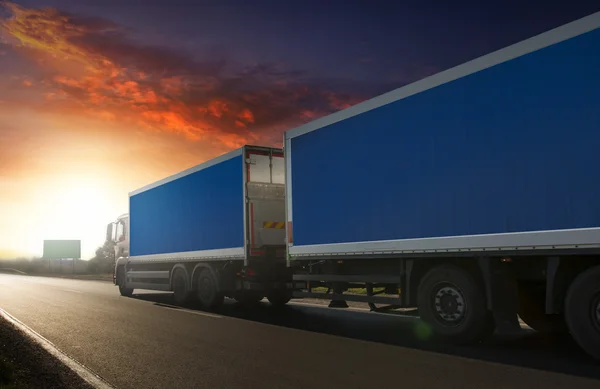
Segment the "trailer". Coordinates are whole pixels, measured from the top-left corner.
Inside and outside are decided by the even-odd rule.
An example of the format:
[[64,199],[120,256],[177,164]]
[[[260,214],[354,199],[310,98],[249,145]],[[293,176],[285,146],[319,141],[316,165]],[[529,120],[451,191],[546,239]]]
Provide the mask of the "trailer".
[[[329,299],[332,307],[347,307],[346,301],[362,301],[378,312],[415,307],[427,329],[443,340],[464,344],[481,341],[498,329],[519,329],[519,317],[535,330],[551,333],[570,333],[582,348],[600,360],[600,182],[597,178],[600,155],[600,12],[589,16],[286,132],[283,150],[250,145],[130,193],[130,213],[109,226],[106,238],[116,243],[115,283],[126,297],[137,289],[172,290],[178,304],[195,297],[206,310],[218,307],[226,296],[248,304],[266,298],[278,307],[293,297]],[[366,294],[350,293],[356,288],[366,289]]]
[[[600,179],[600,12],[312,122],[285,133],[287,251],[295,285],[294,297],[328,298],[345,307],[345,301],[363,301],[378,310],[414,307],[436,335],[457,343],[471,343],[483,339],[499,327],[518,327],[517,314],[533,329],[548,332],[570,332],[583,348],[600,359]],[[367,296],[344,292],[356,287],[366,288]]]
[[134,289],[144,289],[173,291],[176,302],[181,304],[195,298],[206,309],[216,309],[227,296],[248,304],[266,297],[275,305],[285,304],[291,296],[285,286],[291,275],[285,260],[285,244],[284,165],[282,149],[246,146],[134,191],[129,196],[129,215],[124,215],[107,229],[107,238],[116,242],[116,261],[114,277],[122,295],[130,296]]

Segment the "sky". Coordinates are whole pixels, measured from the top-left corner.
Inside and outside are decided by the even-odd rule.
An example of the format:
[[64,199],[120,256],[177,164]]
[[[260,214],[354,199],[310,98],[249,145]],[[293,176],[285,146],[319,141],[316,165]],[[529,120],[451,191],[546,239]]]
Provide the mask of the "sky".
[[0,258],[40,256],[44,239],[82,239],[82,258],[89,259],[104,240],[106,225],[127,210],[128,192],[246,144],[281,146],[282,132],[582,17],[600,10],[599,1],[571,1],[455,0],[387,1],[151,0],[25,0],[10,2],[0,0]]

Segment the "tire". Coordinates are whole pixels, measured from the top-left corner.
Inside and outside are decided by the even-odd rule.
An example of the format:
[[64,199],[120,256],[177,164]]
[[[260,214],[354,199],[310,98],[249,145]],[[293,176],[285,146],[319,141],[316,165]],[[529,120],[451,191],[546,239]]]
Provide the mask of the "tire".
[[291,299],[291,297],[290,293],[283,291],[280,291],[269,294],[267,297],[270,303],[273,307],[282,307],[286,305]]
[[220,307],[224,301],[224,295],[218,289],[217,281],[212,272],[207,268],[203,268],[196,278],[195,287],[196,297],[201,307],[206,310],[214,310]]
[[428,324],[435,335],[445,341],[459,345],[476,343],[493,333],[493,317],[487,309],[486,305],[485,294],[481,287],[467,271],[455,266],[445,265],[430,270],[422,279],[418,288],[418,306],[421,319]]
[[567,293],[565,304],[565,317],[567,324],[572,336],[582,349],[596,359],[600,361],[600,265],[587,270],[579,275],[570,286]]
[[189,303],[192,295],[190,291],[188,280],[185,272],[181,269],[175,269],[172,279],[172,284],[173,296],[174,300],[177,305],[184,305]]
[[531,328],[538,332],[546,334],[564,334],[568,332],[568,328],[562,315],[548,315],[545,311],[545,294],[543,289],[540,290],[531,285],[520,282],[518,283],[519,303],[519,309],[518,313],[520,318]]
[[125,275],[125,271],[123,267],[120,267],[117,271],[117,282],[119,289],[120,295],[126,297],[131,297],[133,293],[134,289],[125,287],[126,278]]

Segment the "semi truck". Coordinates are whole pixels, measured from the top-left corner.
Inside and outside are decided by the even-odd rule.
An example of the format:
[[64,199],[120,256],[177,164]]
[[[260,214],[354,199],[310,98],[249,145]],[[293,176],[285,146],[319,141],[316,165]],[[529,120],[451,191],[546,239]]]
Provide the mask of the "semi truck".
[[[274,306],[285,305],[292,297],[328,299],[341,308],[349,301],[367,302],[372,310],[385,312],[401,308],[416,308],[423,322],[441,339],[461,344],[479,342],[499,328],[517,328],[519,317],[535,330],[552,333],[569,333],[591,355],[600,359],[600,127],[600,12],[586,17],[285,132],[282,149],[249,145],[130,193],[128,214],[109,226],[107,238],[116,240],[115,283],[126,297],[138,288],[172,291],[178,303],[194,298],[206,309],[216,309],[226,296],[249,303],[267,297]],[[364,288],[365,294],[349,293],[356,288]]]
[[273,305],[286,304],[291,297],[291,290],[285,282],[291,278],[291,269],[286,264],[284,159],[282,150],[268,147],[246,146],[130,193],[129,214],[121,215],[115,223],[108,224],[107,239],[115,241],[116,259],[114,279],[122,295],[131,295],[134,289],[173,290],[176,303],[183,303],[195,298],[206,308],[215,308],[222,304],[224,297],[230,297],[247,304],[267,297]]

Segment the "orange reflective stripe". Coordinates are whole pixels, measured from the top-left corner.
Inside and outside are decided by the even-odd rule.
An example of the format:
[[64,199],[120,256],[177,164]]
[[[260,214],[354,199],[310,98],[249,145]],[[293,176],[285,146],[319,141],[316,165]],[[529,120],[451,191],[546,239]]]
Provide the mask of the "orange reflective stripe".
[[283,222],[263,222],[263,228],[276,229],[285,229],[285,223]]

